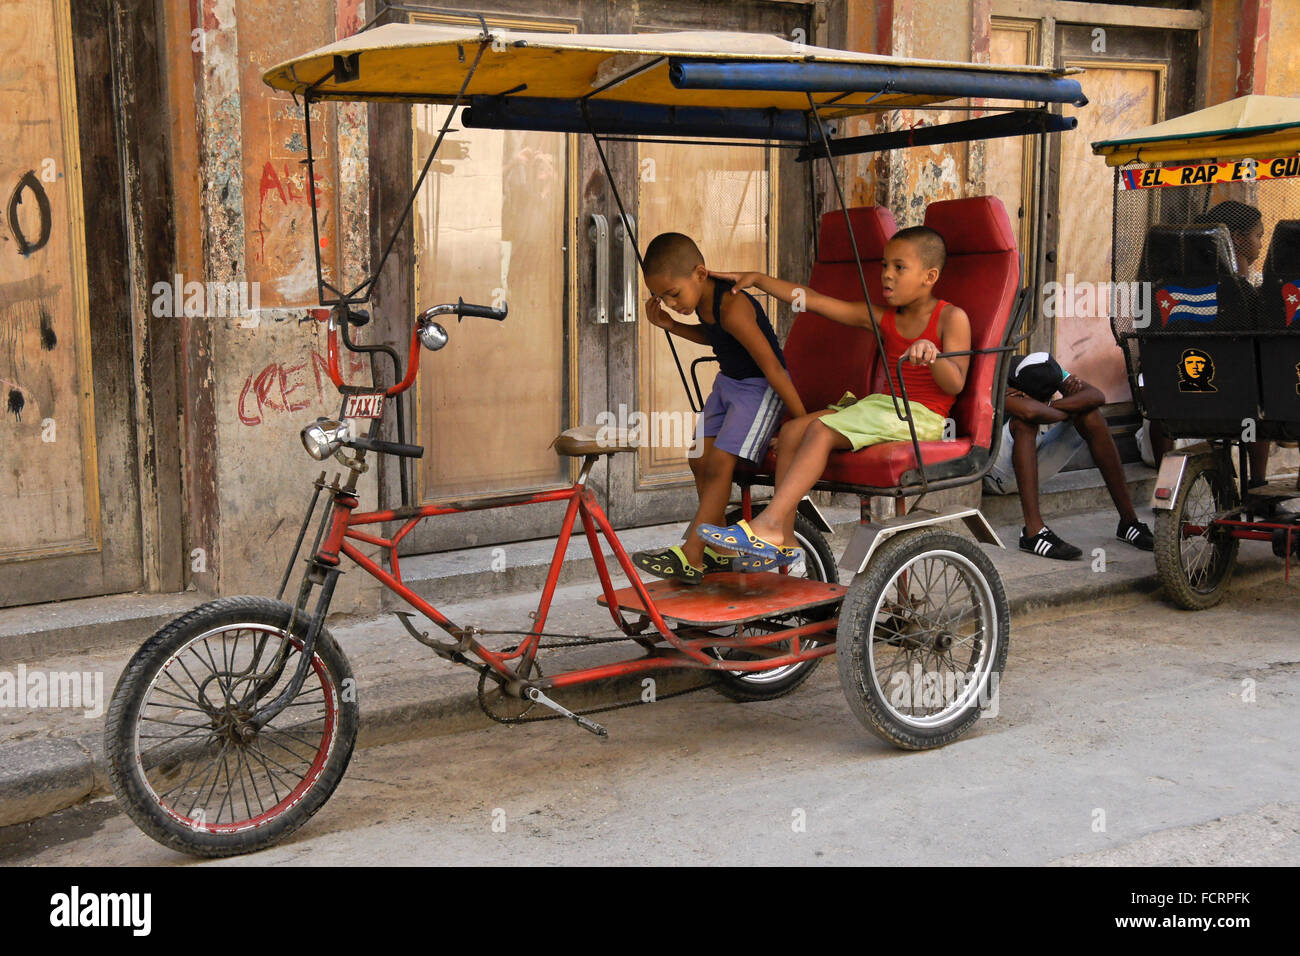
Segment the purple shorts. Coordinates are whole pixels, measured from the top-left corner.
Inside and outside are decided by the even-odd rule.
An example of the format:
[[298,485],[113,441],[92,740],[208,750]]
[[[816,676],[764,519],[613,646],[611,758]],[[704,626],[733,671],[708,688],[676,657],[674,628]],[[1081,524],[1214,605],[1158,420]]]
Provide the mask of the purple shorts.
[[716,448],[756,463],[761,462],[784,409],[784,403],[765,378],[734,379],[718,373],[701,414],[696,440],[714,436]]

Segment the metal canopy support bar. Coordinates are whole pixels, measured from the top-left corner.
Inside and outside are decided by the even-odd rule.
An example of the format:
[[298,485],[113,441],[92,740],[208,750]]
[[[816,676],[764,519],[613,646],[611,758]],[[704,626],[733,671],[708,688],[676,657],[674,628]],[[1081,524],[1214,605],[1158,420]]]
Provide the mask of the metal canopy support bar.
[[[907,130],[901,130],[834,140],[828,145],[832,156],[849,155],[893,149],[1005,137],[1074,130],[1077,126],[1077,118],[1060,116],[1044,110],[1034,112],[1010,112],[974,119]],[[806,146],[796,156],[796,161],[805,162],[820,154],[819,146]]]
[[1079,81],[1066,77],[1050,77],[1030,74],[892,65],[801,62],[741,62],[685,60],[670,58],[669,79],[678,89],[808,92],[882,92],[943,97],[1006,99],[1087,105]]
[[703,136],[744,139],[767,139],[807,142],[809,138],[808,117],[805,111],[691,107],[677,107],[609,100],[584,100],[576,101],[514,96],[508,97],[470,96],[470,105],[463,115],[463,124],[469,128],[520,129],[560,132],[590,132],[594,134],[627,134]]

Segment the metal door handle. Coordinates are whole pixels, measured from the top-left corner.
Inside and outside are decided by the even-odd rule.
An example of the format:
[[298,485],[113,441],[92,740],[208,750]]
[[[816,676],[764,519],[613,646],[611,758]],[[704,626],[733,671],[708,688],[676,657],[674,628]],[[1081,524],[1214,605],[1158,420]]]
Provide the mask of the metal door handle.
[[618,318],[623,322],[635,322],[638,314],[638,295],[639,267],[635,245],[635,218],[628,215],[626,225],[621,217],[616,228],[616,235],[623,247],[622,258],[622,307]]
[[594,303],[588,310],[589,317],[599,324],[606,324],[609,320],[608,310],[609,292],[609,228],[607,216],[594,213],[590,215],[591,221],[588,232],[589,237],[594,245],[596,256],[596,267]]

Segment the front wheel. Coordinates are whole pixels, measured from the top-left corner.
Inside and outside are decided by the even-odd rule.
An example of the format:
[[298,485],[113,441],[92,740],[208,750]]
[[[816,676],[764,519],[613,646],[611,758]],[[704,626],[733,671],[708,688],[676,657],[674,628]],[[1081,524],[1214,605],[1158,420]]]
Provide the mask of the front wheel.
[[[720,671],[715,688],[725,696],[740,703],[777,699],[790,693],[807,680],[820,663],[821,657],[763,671]],[[802,514],[796,514],[794,531],[798,546],[803,550],[803,558],[789,569],[791,574],[812,580],[838,583],[838,571],[829,543],[819,529]],[[772,621],[754,622],[738,629],[738,636],[798,626],[835,615],[835,607],[831,606]],[[753,660],[757,656],[738,648],[714,652],[719,658]],[[777,652],[789,650],[789,641],[771,646]],[[739,512],[727,516],[727,524],[733,524],[739,517]],[[802,648],[815,647],[818,642],[807,640],[801,642]]]
[[851,585],[842,607],[837,636],[838,674],[850,708],[866,728],[899,748],[917,750],[942,746],[962,736],[985,711],[995,715],[998,686],[1009,649],[1009,609],[1001,579],[987,555],[973,541],[945,530],[920,529],[899,534],[883,544]]
[[280,601],[237,596],[204,604],[161,629],[136,652],[118,683],[107,714],[104,739],[112,787],[120,803],[143,832],[167,847],[192,855],[218,857],[254,851],[272,845],[297,830],[325,803],[340,781],[351,756],[359,724],[355,685],[347,659],[324,628],[319,634],[305,680],[296,697],[267,724],[253,731],[246,718],[285,691],[300,660],[309,624],[300,613],[290,629],[292,607]]
[[1224,597],[1235,566],[1240,543],[1228,529],[1213,524],[1215,519],[1232,513],[1240,506],[1230,466],[1225,467],[1227,458],[1205,456],[1188,461],[1171,509],[1157,511],[1154,532],[1156,569],[1165,593],[1177,606],[1189,610],[1203,610],[1218,604]]

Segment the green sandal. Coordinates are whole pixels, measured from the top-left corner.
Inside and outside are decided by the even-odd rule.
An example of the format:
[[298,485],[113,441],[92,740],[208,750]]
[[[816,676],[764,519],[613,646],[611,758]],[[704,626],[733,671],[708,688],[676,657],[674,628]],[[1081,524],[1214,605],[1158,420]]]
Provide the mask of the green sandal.
[[632,555],[633,563],[640,569],[658,577],[686,584],[697,585],[701,583],[706,570],[692,566],[687,560],[680,545],[661,550],[637,552]]

